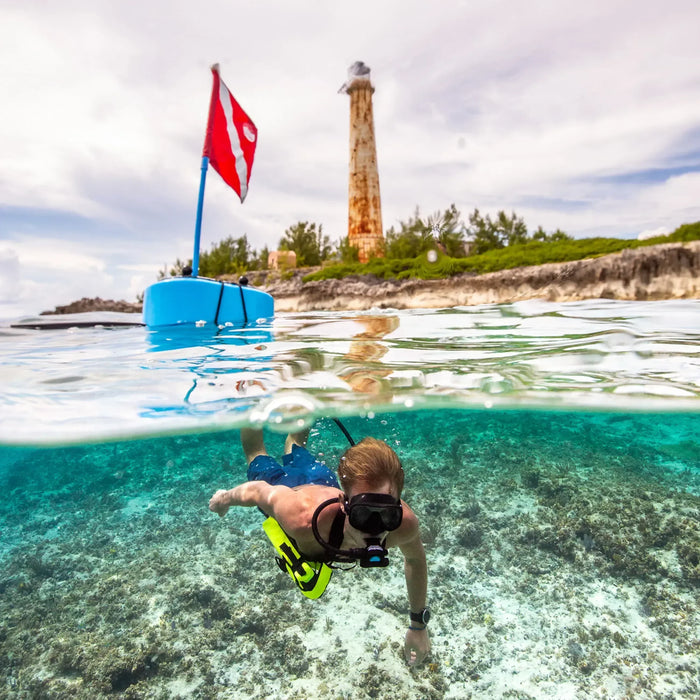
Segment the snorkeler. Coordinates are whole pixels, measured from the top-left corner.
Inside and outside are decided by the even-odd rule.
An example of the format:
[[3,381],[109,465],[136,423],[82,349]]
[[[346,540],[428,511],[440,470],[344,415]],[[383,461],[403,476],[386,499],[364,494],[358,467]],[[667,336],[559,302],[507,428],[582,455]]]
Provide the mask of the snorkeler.
[[340,481],[328,467],[315,459],[305,448],[308,431],[287,435],[282,466],[267,454],[261,429],[241,429],[241,440],[248,464],[248,481],[230,490],[218,490],[209,501],[209,509],[223,517],[231,506],[256,506],[268,517],[263,526],[280,555],[278,562],[289,574],[308,598],[319,598],[328,583],[334,563],[359,562],[362,568],[382,567],[388,565],[388,548],[399,547],[404,557],[404,570],[410,609],[410,623],[406,633],[404,652],[408,664],[421,663],[429,653],[430,643],[427,629],[430,613],[426,606],[427,578],[426,560],[416,515],[400,498],[404,480],[404,473],[398,455],[384,442],[370,437],[349,448],[341,458],[338,474]]

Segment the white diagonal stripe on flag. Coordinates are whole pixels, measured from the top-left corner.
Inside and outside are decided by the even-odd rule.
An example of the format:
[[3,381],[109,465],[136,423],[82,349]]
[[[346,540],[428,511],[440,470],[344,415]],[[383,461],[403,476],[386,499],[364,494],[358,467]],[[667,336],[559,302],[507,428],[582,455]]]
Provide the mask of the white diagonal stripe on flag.
[[241,203],[247,195],[247,166],[237,130],[234,123],[232,107],[230,94],[223,81],[220,81],[220,100],[226,119],[226,126],[229,137],[232,153],[235,158],[235,166],[240,185],[240,193]]

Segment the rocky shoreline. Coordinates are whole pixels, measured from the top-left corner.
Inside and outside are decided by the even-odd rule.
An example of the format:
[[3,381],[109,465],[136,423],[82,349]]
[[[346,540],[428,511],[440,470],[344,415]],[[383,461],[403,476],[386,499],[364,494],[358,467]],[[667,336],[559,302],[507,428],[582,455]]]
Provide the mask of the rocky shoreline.
[[[373,308],[440,308],[491,303],[506,303],[535,298],[561,302],[597,298],[628,300],[644,300],[700,298],[700,240],[686,243],[671,243],[633,249],[591,259],[518,268],[480,275],[467,273],[446,279],[430,280],[382,280],[370,275],[303,283],[302,278],[310,272],[309,268],[296,270],[290,279],[281,279],[278,273],[250,273],[251,282],[273,295],[277,311],[304,311],[365,310]],[[141,312],[142,304],[91,298],[84,298],[42,314],[62,314],[98,311]]]
[[648,300],[682,298],[700,298],[700,241],[686,243],[673,243],[627,250],[593,259],[518,268],[480,275],[466,273],[448,279],[428,280],[381,280],[368,276],[303,283],[299,277],[266,286],[266,290],[274,296],[276,309],[280,311],[343,310],[364,310],[372,308],[437,308],[494,303],[505,303],[534,298],[560,302],[597,298],[628,300]]
[[141,313],[142,309],[142,304],[138,302],[128,302],[124,300],[105,300],[99,297],[90,298],[84,297],[67,305],[57,306],[53,311],[42,311],[40,315],[57,315],[72,314],[90,312],[110,312],[133,313]]

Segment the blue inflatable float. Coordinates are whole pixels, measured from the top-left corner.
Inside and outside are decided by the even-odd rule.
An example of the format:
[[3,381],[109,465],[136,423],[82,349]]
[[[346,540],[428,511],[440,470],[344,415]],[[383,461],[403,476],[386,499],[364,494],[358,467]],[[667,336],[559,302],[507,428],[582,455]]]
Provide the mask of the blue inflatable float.
[[213,325],[218,326],[228,324],[239,326],[270,320],[274,314],[274,302],[272,296],[265,292],[248,286],[244,278],[238,283],[223,282],[207,278],[189,276],[165,279],[151,285],[145,290],[143,305],[143,321],[148,328],[183,325]]

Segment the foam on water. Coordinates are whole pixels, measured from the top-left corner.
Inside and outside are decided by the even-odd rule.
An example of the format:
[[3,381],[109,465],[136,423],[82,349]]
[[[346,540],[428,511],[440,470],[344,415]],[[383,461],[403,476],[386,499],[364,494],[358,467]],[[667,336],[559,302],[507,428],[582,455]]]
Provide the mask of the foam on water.
[[172,431],[218,429],[263,422],[283,430],[325,416],[400,408],[473,406],[500,407],[582,408],[600,410],[697,410],[700,391],[700,301],[624,302],[600,300],[563,304],[534,301],[456,309],[335,313],[282,314],[271,324],[241,330],[230,327],[149,331],[144,328],[78,328],[48,332],[0,328],[0,372],[4,383],[0,403],[0,443],[38,444],[158,434]]

